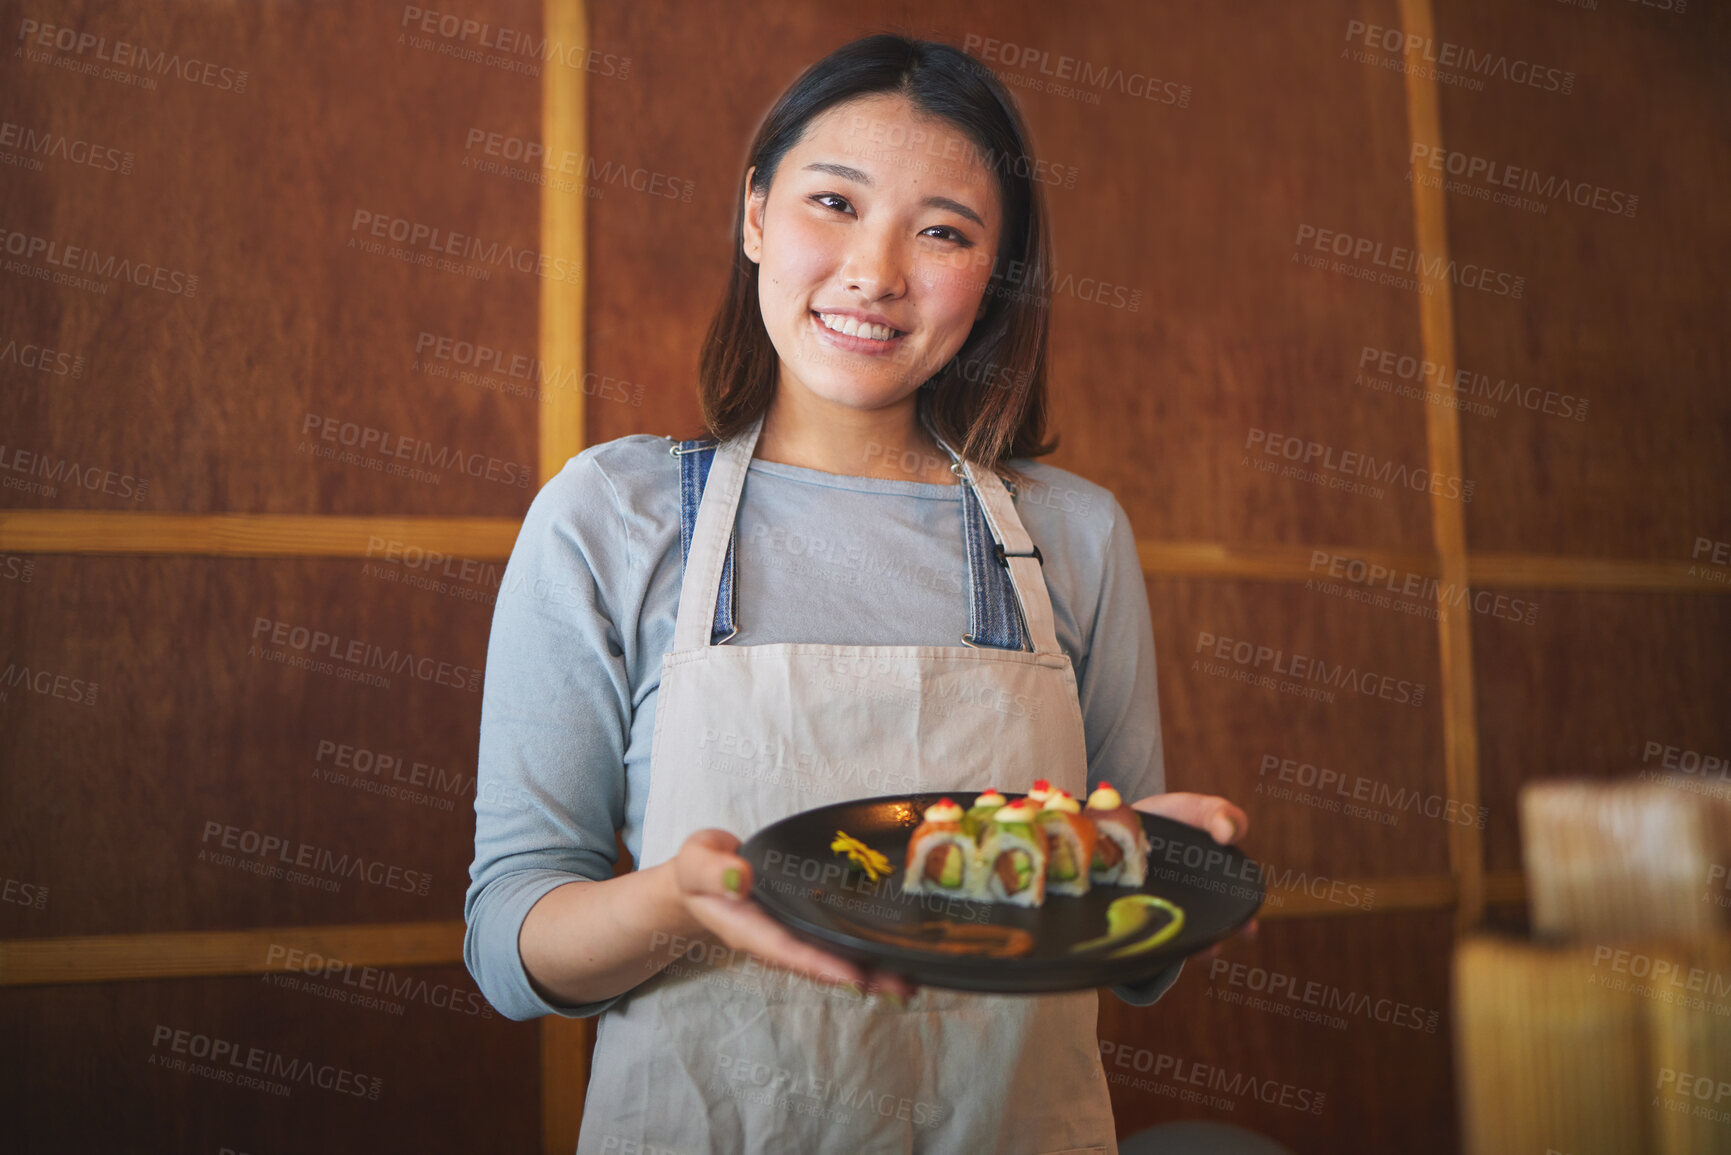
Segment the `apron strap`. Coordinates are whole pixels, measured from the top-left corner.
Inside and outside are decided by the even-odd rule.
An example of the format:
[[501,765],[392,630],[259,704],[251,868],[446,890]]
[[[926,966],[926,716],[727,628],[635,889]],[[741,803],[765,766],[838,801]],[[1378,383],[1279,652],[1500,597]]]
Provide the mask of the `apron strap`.
[[711,500],[699,500],[688,544],[682,527],[682,546],[687,551],[674,637],[674,650],[690,650],[725,641],[736,631],[733,615],[734,590],[733,533],[735,517],[746,474],[762,425],[761,417],[741,433],[715,447],[712,452],[691,454],[709,460],[692,463],[701,467],[690,475],[697,485],[696,492],[685,489],[685,457],[682,453],[682,500],[709,493]]
[[[696,520],[701,499],[714,458],[716,442],[713,438],[681,441],[670,452],[679,459],[681,471],[681,550],[682,570],[688,566]],[[721,644],[738,632],[735,621],[737,596],[733,582],[736,533],[730,533],[727,556],[722,570],[721,591],[717,599],[710,644]]]
[[1007,568],[999,562],[995,553],[997,546],[973,489],[964,482],[960,487],[962,491],[962,519],[971,595],[969,632],[962,639],[965,644],[976,647],[1027,650],[1026,634],[1018,601]]
[[[1017,649],[1027,648],[1018,625],[1024,625],[1035,653],[1054,654],[1061,652],[1055,636],[1055,620],[1039,554],[1013,505],[1009,483],[991,470],[985,470],[962,458],[929,423],[925,425],[930,436],[952,459],[952,469],[965,479],[964,512],[970,570],[976,592],[974,628],[967,643]],[[982,597],[980,592],[1001,584],[1006,575],[1021,612],[1021,623],[1010,621],[1000,599]],[[979,540],[974,528],[972,505],[977,502],[993,541]]]

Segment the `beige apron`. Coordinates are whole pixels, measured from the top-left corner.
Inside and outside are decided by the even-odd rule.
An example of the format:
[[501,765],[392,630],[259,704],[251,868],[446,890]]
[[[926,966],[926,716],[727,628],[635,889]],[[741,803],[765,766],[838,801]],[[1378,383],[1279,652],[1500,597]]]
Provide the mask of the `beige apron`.
[[[877,1152],[1014,1153],[1116,1152],[1113,1119],[1098,1052],[1095,991],[1033,997],[975,995],[924,988],[902,1009],[768,967],[718,944],[657,943],[681,958],[602,1014],[578,1151],[584,1155],[695,1155],[702,1152],[873,1153]],[[684,572],[673,648],[664,656],[639,866],[661,864],[697,829],[717,826],[741,836],[804,809],[873,794],[936,790],[1024,789],[1041,776],[1081,797],[1086,791],[1085,741],[1072,664],[1057,644],[1047,587],[1022,524],[1000,478],[957,461],[1004,553],[1033,652],[957,646],[716,645],[710,638],[740,495],[762,422],[716,448]]]

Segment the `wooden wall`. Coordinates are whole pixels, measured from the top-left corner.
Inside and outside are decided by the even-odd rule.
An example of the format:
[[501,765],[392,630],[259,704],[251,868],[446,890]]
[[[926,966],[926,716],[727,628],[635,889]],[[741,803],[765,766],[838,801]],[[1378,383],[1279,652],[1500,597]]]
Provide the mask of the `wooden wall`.
[[[8,7],[0,194],[8,255],[0,279],[0,343],[57,350],[45,373],[5,354],[0,589],[0,870],[8,881],[0,916],[6,1150],[285,1151],[374,1149],[528,1150],[539,1133],[538,1027],[507,1022],[485,1005],[460,961],[461,905],[472,848],[478,684],[501,559],[538,483],[540,407],[497,374],[468,382],[438,373],[440,338],[537,356],[540,277],[488,255],[427,267],[433,229],[531,253],[542,248],[538,187],[470,167],[469,128],[540,138],[542,80],[441,53],[456,41],[403,25],[402,6],[49,3]],[[475,19],[540,34],[538,6],[470,5]],[[426,564],[421,546],[461,558],[487,540],[478,565]],[[66,245],[96,253],[94,272],[65,269]],[[238,1083],[255,1048],[269,1087]],[[152,267],[131,280],[110,257]],[[37,279],[77,271],[87,284]]]
[[[2,659],[68,680],[0,688],[0,865],[10,882],[0,921],[0,1022],[26,1046],[1,1100],[28,1149],[324,1149],[356,1130],[437,1149],[571,1149],[587,1035],[569,1024],[515,1025],[406,1000],[401,1014],[328,998],[344,982],[282,972],[297,947],[471,993],[458,953],[478,696],[399,674],[385,688],[271,661],[274,622],[478,668],[497,570],[537,480],[584,443],[692,428],[697,347],[721,286],[744,146],[768,103],[805,64],[856,35],[886,28],[973,46],[1015,87],[1042,157],[1074,173],[1048,196],[1061,272],[1124,288],[1103,303],[1066,291],[1054,301],[1057,463],[1114,490],[1139,534],[1154,616],[1171,786],[1229,794],[1252,812],[1251,850],[1276,882],[1259,937],[1195,965],[1153,1009],[1103,1001],[1100,1031],[1122,1135],[1177,1117],[1235,1121],[1307,1152],[1455,1148],[1447,957],[1462,928],[1521,920],[1517,788],[1537,776],[1625,774],[1731,748],[1728,588],[1731,520],[1726,304],[1725,12],[1705,4],[1345,0],[1310,5],[1102,2],[1083,17],[1026,0],[836,7],[809,3],[463,3],[443,12],[593,50],[538,76],[404,8],[62,5],[49,22],[230,68],[230,88],[160,76],[155,90],[77,71],[97,50],[34,48],[6,60],[7,122],[131,154],[125,173],[56,158],[0,169],[6,229],[199,276],[196,293],[43,283],[40,258],[0,270],[0,340],[67,353],[45,373],[1,353],[5,447],[101,467],[51,494],[0,490]],[[164,1025],[382,1078],[377,1100],[298,1087],[286,1098],[153,1065]],[[426,895],[345,881],[336,893],[204,860],[211,822],[430,874]],[[362,249],[357,219],[407,222],[582,263],[581,279],[424,266]],[[533,471],[527,487],[446,470],[434,482],[311,455],[302,442],[327,419]],[[324,779],[321,741],[440,766],[444,793],[396,799]],[[1220,639],[1319,658],[1384,694],[1314,684],[1248,685]],[[487,165],[487,133],[587,156],[592,186],[528,183]],[[526,397],[508,372],[455,373],[458,341],[541,359],[579,386]],[[1383,480],[1280,476],[1282,446],[1390,462]],[[382,540],[473,560],[435,574],[380,556]],[[124,1133],[79,1110],[92,1074],[123,1109]],[[1466,409],[1402,358],[1466,370]],[[1053,92],[1041,72],[1062,56],[1107,79]],[[1425,69],[1425,37],[1486,64]],[[1453,278],[1398,268],[1413,248],[1456,264]],[[150,482],[141,499],[103,491],[104,471]],[[1496,199],[1489,172],[1529,185],[1525,205]],[[96,684],[93,705],[68,700],[72,681]]]

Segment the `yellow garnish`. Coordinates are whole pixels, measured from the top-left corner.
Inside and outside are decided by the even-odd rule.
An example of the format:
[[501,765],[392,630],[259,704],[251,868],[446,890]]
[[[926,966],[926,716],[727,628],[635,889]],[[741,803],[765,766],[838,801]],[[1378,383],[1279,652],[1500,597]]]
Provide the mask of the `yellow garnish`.
[[876,882],[880,875],[888,875],[892,869],[886,855],[872,849],[856,838],[838,829],[830,848],[834,852],[846,854],[852,862],[866,873],[871,881]]

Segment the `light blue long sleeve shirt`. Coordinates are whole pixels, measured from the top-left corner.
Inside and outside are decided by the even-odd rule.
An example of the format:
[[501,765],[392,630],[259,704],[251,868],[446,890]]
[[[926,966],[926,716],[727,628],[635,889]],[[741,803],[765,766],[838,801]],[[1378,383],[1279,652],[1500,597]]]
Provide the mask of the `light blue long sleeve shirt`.
[[[467,966],[488,1001],[508,1018],[597,1015],[617,999],[564,1007],[547,1001],[531,986],[517,949],[519,930],[530,909],[547,892],[574,879],[603,880],[614,876],[616,833],[634,860],[639,856],[662,658],[672,643],[681,584],[679,464],[665,439],[637,434],[592,447],[572,459],[535,497],[511,553],[495,608],[484,679],[476,806],[476,852],[465,902]],[[737,626],[731,645],[807,642],[847,645],[960,645],[970,623],[960,486],[839,475],[753,459],[741,497],[736,528]],[[1041,554],[1060,644],[1076,670],[1091,788],[1107,779],[1130,801],[1165,789],[1151,620],[1135,540],[1126,515],[1110,492],[1067,471],[1031,459],[1011,463],[1033,482],[1020,486],[1015,508]],[[1150,1005],[1178,978],[1177,964],[1140,988],[1113,988],[1127,1003]]]

